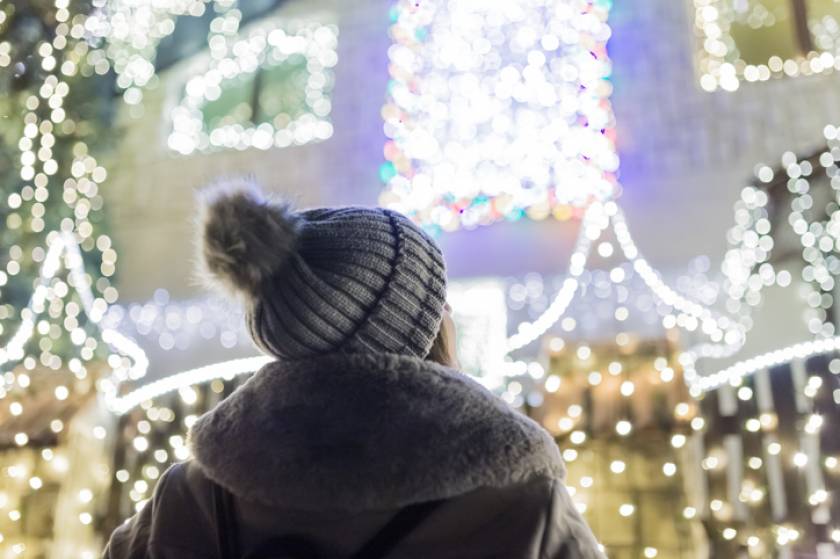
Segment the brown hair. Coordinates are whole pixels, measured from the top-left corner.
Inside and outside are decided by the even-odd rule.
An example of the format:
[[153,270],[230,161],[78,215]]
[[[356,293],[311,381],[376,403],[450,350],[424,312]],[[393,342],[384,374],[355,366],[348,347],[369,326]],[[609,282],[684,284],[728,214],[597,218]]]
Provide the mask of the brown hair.
[[425,359],[448,367],[453,366],[452,357],[453,353],[449,343],[449,339],[446,322],[442,320],[441,326],[428,354]]

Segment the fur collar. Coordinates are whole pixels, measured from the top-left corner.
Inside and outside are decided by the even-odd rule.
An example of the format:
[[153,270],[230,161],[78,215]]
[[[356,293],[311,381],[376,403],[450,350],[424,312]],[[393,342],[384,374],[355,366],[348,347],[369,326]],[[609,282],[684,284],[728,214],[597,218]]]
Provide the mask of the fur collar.
[[416,502],[456,496],[481,487],[503,487],[539,476],[563,477],[565,472],[558,450],[550,435],[533,421],[516,412],[469,377],[457,371],[411,357],[386,354],[334,354],[307,360],[274,362],[264,367],[222,403],[199,419],[190,433],[195,458],[208,476],[242,498],[270,505],[313,510],[371,510],[397,508]]

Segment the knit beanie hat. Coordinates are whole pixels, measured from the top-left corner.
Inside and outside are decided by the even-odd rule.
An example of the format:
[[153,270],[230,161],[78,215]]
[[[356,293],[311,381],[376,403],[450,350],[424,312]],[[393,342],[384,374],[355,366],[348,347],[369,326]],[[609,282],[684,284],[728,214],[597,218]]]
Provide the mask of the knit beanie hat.
[[347,207],[324,208],[295,212],[287,205],[266,198],[251,180],[240,179],[205,191],[202,197],[200,259],[209,280],[245,298],[248,329],[257,346],[277,358],[298,358],[332,352],[387,352],[426,358],[440,329],[445,301],[445,265],[439,246],[421,229],[398,212],[379,208]]

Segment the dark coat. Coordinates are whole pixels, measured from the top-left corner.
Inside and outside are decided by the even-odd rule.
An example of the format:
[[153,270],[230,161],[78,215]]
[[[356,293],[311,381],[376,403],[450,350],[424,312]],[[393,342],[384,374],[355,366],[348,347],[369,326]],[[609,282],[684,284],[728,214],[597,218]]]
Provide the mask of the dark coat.
[[171,467],[159,482],[151,503],[114,533],[104,556],[109,559],[205,559],[217,557],[211,479],[233,493],[245,551],[272,537],[291,534],[306,536],[317,544],[327,558],[350,557],[400,509],[414,503],[443,499],[447,500],[401,542],[391,556],[402,558],[596,559],[603,556],[563,485],[564,466],[552,437],[531,420],[514,411],[468,376],[426,361],[397,355],[333,355],[308,360],[270,363],[222,403],[199,419],[190,434],[194,460]]

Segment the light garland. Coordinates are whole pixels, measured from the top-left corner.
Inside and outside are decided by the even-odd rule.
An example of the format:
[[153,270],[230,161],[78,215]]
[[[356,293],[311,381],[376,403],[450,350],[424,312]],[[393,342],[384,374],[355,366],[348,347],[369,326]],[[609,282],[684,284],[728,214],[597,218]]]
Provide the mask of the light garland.
[[608,218],[600,204],[592,204],[587,210],[581,223],[581,230],[569,262],[569,277],[564,280],[561,288],[548,308],[533,322],[520,324],[515,334],[508,338],[506,345],[506,353],[510,353],[524,347],[536,340],[544,334],[564,315],[580,285],[579,278],[584,271],[593,242],[598,240],[608,223]]
[[[802,54],[794,58],[783,59],[779,56],[771,55],[765,63],[749,64],[741,58],[737,43],[732,33],[733,25],[747,26],[756,29],[777,24],[777,18],[758,1],[750,0],[735,3],[725,0],[694,0],[695,16],[695,30],[698,35],[698,60],[701,87],[707,91],[714,91],[719,88],[728,91],[736,91],[742,81],[753,82],[766,81],[775,77],[809,75],[830,72],[840,68],[838,43],[840,32],[833,17],[833,25],[812,21],[805,22],[813,35],[815,51]],[[793,34],[797,23],[789,22],[789,32]]]
[[832,353],[840,350],[840,336],[836,337],[802,342],[762,354],[740,361],[733,365],[702,378],[698,382],[699,387],[705,392],[715,390],[728,384],[736,385],[743,379],[752,375],[759,371],[784,364],[788,364],[794,360],[805,360],[811,357]]
[[[44,261],[49,253],[53,258],[49,265],[39,267],[48,272],[47,276],[35,282],[36,286],[30,303],[21,314],[21,326],[9,344],[16,356],[15,360],[23,360],[25,356],[19,354],[33,334],[34,318],[30,316],[33,310],[44,308],[49,302],[49,314],[56,318],[60,310],[56,302],[61,301],[62,308],[67,311],[67,304],[62,301],[70,291],[68,284],[61,280],[49,285],[44,279],[52,279],[58,264],[55,260],[62,252],[62,242],[69,248],[67,232],[74,231],[88,252],[97,248],[101,253],[100,278],[94,283],[103,296],[93,297],[89,279],[84,272],[74,278],[80,287],[74,292],[88,295],[82,305],[87,305],[88,317],[94,322],[108,303],[116,299],[117,292],[108,279],[113,274],[116,257],[109,237],[101,235],[94,240],[90,216],[101,207],[102,200],[97,191],[107,174],[87,152],[87,146],[82,142],[77,142],[69,171],[72,176],[65,180],[62,201],[72,212],[73,218],[67,217],[60,221],[61,229],[47,232],[43,236],[48,246],[47,251],[38,246],[31,251],[33,262]],[[20,231],[24,226],[23,204],[29,204],[28,226],[32,234],[41,234],[45,227],[46,204],[50,199],[49,185],[58,170],[58,163],[53,154],[58,125],[66,122],[66,115],[61,105],[69,90],[68,84],[49,74],[39,92],[52,108],[47,119],[40,120],[34,109],[24,116],[24,134],[19,143],[21,167],[20,178],[25,182],[22,190],[8,195],[7,203],[11,211],[7,218],[8,231]],[[24,252],[18,244],[12,244],[5,272],[0,272],[0,284],[4,284],[23,270]],[[73,312],[64,320],[63,327],[69,332],[76,332],[76,345],[83,346],[80,354],[87,359],[91,358],[95,342],[88,347],[88,339]],[[54,370],[61,367],[62,359],[43,347],[40,361]],[[27,107],[38,108],[40,101],[32,95],[27,101]],[[81,262],[81,254],[77,252],[67,256]],[[41,148],[36,151],[35,143],[40,133]],[[54,253],[51,249],[52,243],[59,243]],[[40,49],[44,52],[56,53],[52,50]],[[6,358],[0,356],[0,361],[6,362]]]
[[[232,36],[238,26],[238,19],[233,18],[233,25],[217,25],[229,36],[227,41],[210,41],[211,53],[208,69],[187,81],[181,100],[171,112],[173,129],[168,139],[169,148],[182,154],[225,148],[245,149],[250,147],[266,149],[326,140],[332,136],[333,130],[329,117],[331,110],[330,96],[334,79],[332,69],[337,62],[337,49],[338,27],[311,21],[269,21],[248,33],[248,37],[233,41]],[[296,112],[273,115],[271,122],[256,123],[252,121],[241,122],[227,114],[215,128],[208,129],[202,113],[208,104],[223,95],[226,86],[254,76],[262,68],[278,67],[289,64],[300,57],[299,73],[307,78],[300,95],[302,106],[293,108]]]
[[740,323],[680,294],[666,284],[661,277],[641,255],[629,231],[622,211],[613,201],[604,205],[596,204],[591,205],[584,217],[577,245],[571,256],[568,278],[548,309],[532,322],[519,324],[518,332],[508,339],[507,349],[508,353],[519,349],[536,340],[560,320],[568,308],[579,286],[578,278],[584,271],[592,243],[598,240],[604,231],[611,225],[624,256],[658,300],[677,311],[678,315],[674,320],[674,325],[680,324],[691,332],[698,328],[710,339],[711,343],[698,344],[681,353],[680,361],[686,372],[686,381],[693,385],[701,376],[696,369],[696,362],[703,358],[722,358],[733,354],[743,346],[745,332]]
[[47,283],[56,273],[60,265],[60,260],[64,247],[64,240],[59,236],[51,245],[43,263],[40,276],[36,281],[36,286],[32,296],[24,311],[20,312],[23,319],[17,330],[11,337],[7,343],[0,351],[0,366],[4,365],[10,361],[19,361],[25,356],[24,347],[31,338],[34,332],[37,309],[42,309],[47,296]]
[[[34,93],[23,98],[24,109],[22,135],[17,144],[20,155],[19,178],[22,184],[19,191],[10,193],[5,201],[9,209],[6,221],[7,235],[33,235],[43,239],[45,246],[30,246],[31,264],[35,264],[34,291],[20,313],[20,323],[0,354],[0,364],[22,361],[25,368],[31,370],[36,366],[35,355],[27,355],[25,347],[35,334],[39,335],[40,362],[54,371],[68,365],[54,350],[53,340],[61,337],[62,330],[79,350],[82,361],[91,360],[97,345],[96,340],[88,335],[78,319],[79,312],[83,310],[91,324],[95,324],[108,304],[116,299],[117,292],[108,279],[113,275],[116,254],[107,235],[94,236],[95,228],[91,219],[102,206],[99,188],[108,174],[89,153],[87,144],[80,139],[73,139],[75,132],[88,124],[72,113],[68,114],[64,107],[73,77],[93,70],[87,64],[88,45],[85,41],[69,44],[83,37],[85,18],[81,15],[68,24],[71,19],[67,0],[55,0],[55,37],[37,44],[37,55],[15,66],[21,72],[42,72],[44,76]],[[23,271],[28,264],[22,246],[11,241],[6,271],[0,273],[0,285],[4,285]],[[81,267],[82,255],[77,243],[77,238],[86,253],[100,251],[99,278],[94,281]],[[114,332],[110,336],[114,345],[134,354],[142,371],[142,359],[136,348]],[[62,255],[69,261],[67,281],[56,277]],[[84,368],[75,357],[68,364],[76,375],[84,375]],[[37,315],[47,312],[59,333],[46,321],[36,322]],[[60,187],[57,182],[60,172],[67,173]],[[70,294],[79,295],[79,302],[67,300]],[[3,318],[15,319],[14,313],[4,313]],[[72,150],[61,146],[73,140]],[[93,295],[94,287],[102,294],[98,298]],[[44,231],[48,224],[57,229]]]
[[606,22],[610,3],[599,0],[517,0],[505,3],[476,1],[453,2],[400,0],[392,9],[389,97],[382,111],[388,141],[380,174],[386,188],[380,199],[381,204],[411,216],[431,229],[448,231],[528,216],[539,220],[552,214],[563,220],[578,214],[593,201],[610,201],[618,192],[612,111],[608,99],[611,91],[610,66],[605,46],[611,32]]
[[[800,159],[789,151],[781,157],[781,171],[762,164],[756,167],[756,182],[744,188],[735,207],[735,224],[726,235],[730,245],[721,268],[725,277],[723,287],[727,296],[726,309],[738,317],[737,328],[744,337],[752,326],[751,310],[762,302],[762,293],[765,288],[774,285],[789,287],[793,278],[787,270],[777,268],[771,260],[775,243],[771,224],[780,220],[769,214],[770,199],[765,189],[770,183],[777,190],[784,184],[790,197],[790,209],[786,220],[802,245],[802,257],[806,264],[802,272],[802,284],[807,290],[805,298],[809,308],[805,316],[808,328],[817,337],[832,337],[836,328],[828,319],[827,309],[833,305],[834,278],[840,271],[840,259],[835,252],[840,240],[840,211],[836,208],[830,211],[827,221],[817,221],[811,217],[814,203],[811,181],[819,168],[824,169],[825,179],[836,196],[840,189],[837,161],[840,131],[830,124],[823,131],[828,144],[825,150],[810,158]],[[730,357],[740,348],[740,344],[710,344],[686,353],[681,360],[695,396],[720,386],[720,382],[701,378],[694,369],[699,357],[718,358]],[[741,362],[731,368],[730,372],[746,367],[751,375],[755,370]],[[782,348],[766,355],[791,355]],[[712,378],[721,379],[719,370]],[[785,179],[779,179],[779,173],[784,173]]]
[[[801,283],[807,290],[805,298],[809,308],[805,316],[809,331],[817,337],[829,338],[835,334],[835,326],[829,321],[826,309],[832,306],[836,275],[840,273],[840,260],[836,248],[840,242],[840,209],[828,207],[828,220],[823,220],[820,212],[814,211],[813,182],[821,168],[833,196],[829,204],[834,204],[840,190],[837,161],[840,156],[840,133],[835,126],[826,126],[824,131],[827,147],[811,158],[801,159],[791,152],[783,153],[780,170],[764,165],[757,166],[755,183],[744,188],[735,207],[735,224],[727,234],[730,248],[725,255],[722,270],[726,278],[724,288],[728,298],[727,310],[741,315],[740,321],[746,331],[752,326],[751,309],[762,303],[762,290],[773,285],[787,287],[791,285],[792,275],[772,262],[774,246],[772,223],[783,221],[770,214],[770,197],[765,189],[771,187],[780,191],[785,185],[784,194],[790,198],[786,221],[799,240],[805,265],[802,271]],[[772,206],[777,213],[782,211],[781,200]]]
[[197,368],[170,375],[141,387],[123,396],[110,395],[106,402],[110,410],[117,414],[124,414],[146,401],[150,401],[171,392],[209,382],[216,379],[227,379],[244,374],[253,373],[274,359],[265,355],[227,361]]
[[252,347],[252,343],[245,327],[243,313],[234,310],[228,302],[209,298],[201,298],[184,301],[171,301],[169,293],[163,289],[158,289],[152,299],[144,303],[125,305],[111,305],[102,322],[104,326],[121,332],[144,342],[144,348],[149,343],[164,351],[180,350],[184,351],[195,350],[195,344],[205,340],[216,340],[220,346],[226,349]]
[[123,91],[123,98],[128,105],[141,104],[144,88],[156,80],[154,61],[158,45],[162,39],[172,34],[175,29],[175,19],[180,16],[200,17],[204,14],[208,0],[169,0],[162,2],[155,0],[108,0],[86,18],[85,28],[93,42],[103,42],[104,49],[91,50],[89,60],[97,74],[104,74],[112,67],[117,76],[116,83]]
[[[546,376],[541,393],[545,401],[529,410],[529,414],[557,438],[567,465],[570,492],[579,511],[601,528],[605,544],[611,554],[627,548],[646,549],[646,557],[689,553],[702,543],[692,538],[675,545],[672,538],[660,532],[636,531],[629,542],[625,537],[613,539],[612,534],[644,522],[652,502],[644,496],[646,491],[655,491],[659,501],[667,492],[669,502],[682,505],[675,510],[686,509],[695,504],[693,495],[683,487],[692,483],[702,457],[686,440],[700,435],[706,423],[699,415],[699,406],[688,397],[675,362],[673,341],[654,339],[634,344],[632,352],[610,342],[593,346],[583,342],[549,348]],[[671,522],[699,528],[697,515],[680,515],[677,511]],[[607,511],[600,505],[605,502],[615,503]],[[642,471],[645,482],[641,483],[638,476]],[[592,471],[603,473],[593,477]]]
[[[72,234],[66,233],[54,237],[41,268],[41,272],[36,282],[36,287],[28,305],[22,313],[23,321],[5,346],[0,349],[0,366],[12,361],[20,361],[25,357],[24,347],[34,334],[37,317],[43,311],[47,295],[49,282],[60,268],[62,256],[66,256],[70,263],[70,275],[75,278],[73,284],[83,304],[83,308],[91,322],[98,324],[104,312],[101,306],[97,306],[89,285],[84,279],[84,266],[80,250]],[[138,379],[144,376],[148,368],[149,363],[144,351],[135,343],[115,330],[109,328],[105,328],[100,331],[103,341],[111,346],[115,351],[131,358],[133,363],[125,373],[122,368],[115,368],[116,380]]]

